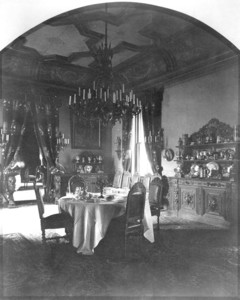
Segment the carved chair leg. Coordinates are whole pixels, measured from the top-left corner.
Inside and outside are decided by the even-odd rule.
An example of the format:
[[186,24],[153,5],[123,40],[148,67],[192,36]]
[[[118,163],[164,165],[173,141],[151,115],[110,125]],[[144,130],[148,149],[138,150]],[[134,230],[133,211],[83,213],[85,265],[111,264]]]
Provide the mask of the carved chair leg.
[[71,242],[72,244],[72,240],[73,232],[72,228],[66,227],[65,229],[66,237],[70,244]]
[[160,228],[160,215],[158,215],[157,218],[157,226],[158,224],[157,229],[159,232]]
[[6,194],[8,202],[8,208],[12,208],[16,207],[16,205],[13,198],[13,192],[10,192],[6,193]]
[[46,243],[46,240],[45,229],[42,221],[41,219],[41,224],[42,238],[42,242],[45,246]]
[[45,246],[46,243],[46,238],[45,231],[46,230],[42,229],[42,241]]
[[139,243],[138,249],[138,251],[139,257],[142,253],[142,243],[143,231],[141,231],[138,237],[138,245]]
[[125,235],[124,240],[124,258],[126,258],[127,254],[127,235]]

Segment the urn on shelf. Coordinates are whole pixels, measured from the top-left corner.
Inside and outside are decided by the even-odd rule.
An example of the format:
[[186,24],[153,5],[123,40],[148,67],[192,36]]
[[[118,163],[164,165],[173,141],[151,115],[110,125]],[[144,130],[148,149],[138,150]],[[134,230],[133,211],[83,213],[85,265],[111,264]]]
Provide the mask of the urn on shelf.
[[239,140],[240,142],[240,125],[236,125],[235,127],[234,125],[234,132],[233,133],[234,141],[238,142]]
[[183,134],[183,138],[182,136],[183,142],[183,146],[189,145],[188,144],[188,134]]

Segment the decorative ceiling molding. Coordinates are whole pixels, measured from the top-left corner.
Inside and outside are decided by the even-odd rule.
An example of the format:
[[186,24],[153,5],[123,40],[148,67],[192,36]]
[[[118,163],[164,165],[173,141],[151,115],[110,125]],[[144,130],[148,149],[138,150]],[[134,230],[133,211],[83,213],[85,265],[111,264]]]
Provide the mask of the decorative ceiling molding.
[[79,86],[88,86],[93,81],[96,74],[97,65],[94,59],[94,53],[104,38],[104,23],[108,21],[108,42],[112,44],[113,56],[113,73],[115,77],[135,89],[139,89],[155,87],[160,83],[164,86],[199,74],[203,74],[215,68],[217,64],[236,56],[240,52],[221,36],[205,25],[190,17],[165,9],[158,8],[148,5],[133,3],[108,3],[108,13],[106,13],[104,4],[95,5],[68,12],[48,20],[19,37],[8,47],[1,52],[2,60],[2,76],[15,81],[25,81],[48,86],[59,86],[59,89],[75,89]]

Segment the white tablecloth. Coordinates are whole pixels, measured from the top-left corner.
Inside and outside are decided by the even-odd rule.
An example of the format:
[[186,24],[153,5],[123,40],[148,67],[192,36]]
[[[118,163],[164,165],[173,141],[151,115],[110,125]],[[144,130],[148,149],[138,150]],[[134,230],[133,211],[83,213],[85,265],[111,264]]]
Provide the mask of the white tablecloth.
[[[111,220],[116,217],[123,215],[126,209],[126,197],[120,197],[111,201],[101,200],[97,199],[86,201],[77,200],[70,196],[65,196],[58,200],[60,211],[66,211],[72,216],[74,221],[73,236],[73,246],[77,249],[77,253],[81,253],[86,255],[90,255],[94,253],[94,249],[104,237],[106,233]],[[144,235],[150,242],[154,242],[154,237],[153,226],[149,203],[147,200],[145,206],[145,210],[143,222],[144,228]]]

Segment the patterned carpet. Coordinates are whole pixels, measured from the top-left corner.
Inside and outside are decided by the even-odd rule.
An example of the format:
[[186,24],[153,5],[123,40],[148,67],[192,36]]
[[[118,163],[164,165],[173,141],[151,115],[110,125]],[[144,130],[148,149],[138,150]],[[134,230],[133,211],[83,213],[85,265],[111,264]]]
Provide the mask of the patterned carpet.
[[88,297],[116,298],[127,299],[134,297],[141,299],[146,299],[152,297],[159,299],[194,299],[201,297],[208,299],[215,297],[222,297],[222,299],[235,299],[239,294],[238,283],[238,241],[235,232],[218,229],[201,224],[178,220],[178,224],[170,225],[167,219],[162,220],[160,235],[156,231],[156,241],[153,245],[144,239],[141,250],[136,252],[136,238],[129,239],[129,257],[125,260],[121,258],[122,245],[119,241],[119,237],[103,240],[96,249],[95,256],[83,256],[75,253],[74,249],[63,240],[58,244],[51,241],[45,248],[41,243],[40,236],[25,236],[19,233],[11,233],[0,236],[2,254],[1,265],[1,290],[4,297],[15,297],[19,299],[35,298],[42,299],[61,299]]

